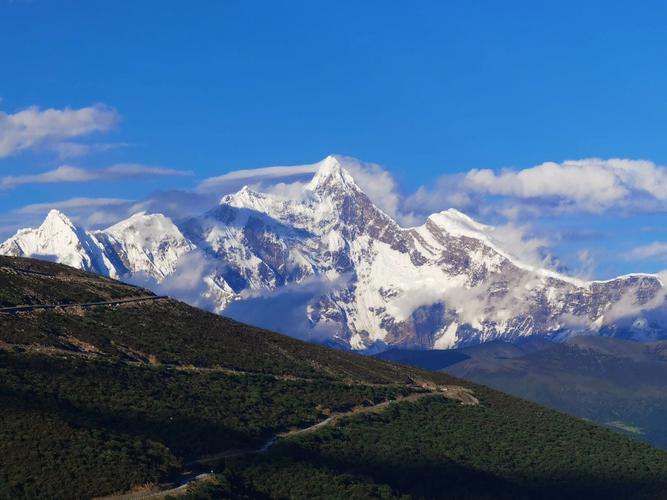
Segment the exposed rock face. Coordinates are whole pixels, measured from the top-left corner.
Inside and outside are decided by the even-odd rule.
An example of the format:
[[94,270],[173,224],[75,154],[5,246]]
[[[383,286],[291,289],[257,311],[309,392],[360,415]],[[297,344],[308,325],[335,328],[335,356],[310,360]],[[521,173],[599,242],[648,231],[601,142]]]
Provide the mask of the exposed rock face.
[[[505,252],[492,236],[492,229],[453,209],[431,215],[423,226],[404,229],[372,203],[336,157],[327,157],[299,198],[289,200],[245,188],[223,198],[216,208],[178,226],[162,215],[138,214],[103,231],[90,233],[77,228],[58,213],[66,228],[50,233],[52,213],[38,230],[22,230],[0,247],[0,253],[15,255],[50,255],[67,264],[118,278],[144,274],[162,283],[184,266],[199,266],[201,293],[219,313],[233,301],[252,293],[272,296],[317,281],[325,286],[301,288],[312,294],[303,313],[311,327],[326,330],[336,342],[357,350],[392,345],[444,348],[502,338],[508,340],[530,335],[567,335],[578,332],[614,334],[616,318],[638,317],[642,309],[650,309],[661,303],[665,293],[658,277],[650,275],[630,275],[607,281],[586,282],[523,263]],[[659,335],[649,328],[634,328],[643,335]],[[198,259],[186,259],[195,252]]]

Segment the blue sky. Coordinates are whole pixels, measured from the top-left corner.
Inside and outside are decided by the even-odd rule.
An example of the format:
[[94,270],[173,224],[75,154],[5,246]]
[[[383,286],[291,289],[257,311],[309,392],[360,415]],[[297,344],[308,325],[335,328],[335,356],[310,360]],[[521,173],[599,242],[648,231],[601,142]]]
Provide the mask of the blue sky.
[[[454,205],[486,221],[520,227],[527,237],[542,239],[570,270],[600,278],[631,271],[657,271],[666,267],[667,251],[661,179],[667,162],[667,70],[667,32],[664,28],[667,6],[664,2],[329,2],[269,1],[171,2],[0,1],[0,99],[0,235],[5,236],[18,225],[35,223],[49,204],[87,197],[89,206],[141,200],[156,193],[194,188],[204,179],[240,169],[315,162],[334,152],[381,164],[392,175],[408,211],[419,205],[439,210]],[[528,188],[507,188],[515,177],[500,178],[501,169],[510,167],[515,174],[545,163],[589,158],[647,160],[658,170],[630,166],[621,173],[613,164],[581,164],[581,183],[590,189],[570,198],[571,183],[553,191],[547,179],[544,192]],[[605,172],[622,192],[598,200],[596,183]],[[468,176],[474,168],[496,172],[491,180]],[[58,182],[34,177],[59,168]],[[428,204],[413,195],[419,188],[430,193]],[[447,195],[461,191],[469,195],[466,204]],[[558,171],[552,185],[560,183],[565,172]],[[544,178],[549,169],[530,171]]]

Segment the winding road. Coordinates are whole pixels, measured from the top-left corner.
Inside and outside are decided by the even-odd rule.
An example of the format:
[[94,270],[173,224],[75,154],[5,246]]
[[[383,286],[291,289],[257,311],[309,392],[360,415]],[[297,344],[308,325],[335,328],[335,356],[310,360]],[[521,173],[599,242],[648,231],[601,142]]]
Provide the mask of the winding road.
[[74,308],[72,307],[88,308],[98,306],[108,306],[119,305],[136,302],[160,300],[168,299],[168,296],[160,296],[152,295],[150,296],[134,297],[109,301],[92,302],[84,303],[69,303],[47,304],[42,304],[22,305],[0,308],[0,314],[14,314],[22,312],[29,312],[37,310],[63,308]]
[[[211,463],[226,458],[233,458],[253,454],[267,453],[279,440],[290,437],[315,431],[333,423],[342,418],[364,413],[373,413],[380,412],[393,403],[404,402],[413,402],[426,397],[440,396],[459,401],[465,405],[475,405],[480,402],[467,389],[457,386],[443,386],[440,392],[428,392],[412,394],[395,399],[382,402],[371,406],[357,407],[345,412],[336,412],[325,419],[308,427],[288,431],[276,434],[267,439],[259,448],[247,450],[231,450],[201,459],[188,465]],[[168,489],[120,494],[102,498],[97,500],[140,500],[154,498],[162,498],[168,495],[177,495],[185,492],[193,482],[214,478],[214,472],[198,474],[191,471],[182,475],[178,482],[178,486]]]

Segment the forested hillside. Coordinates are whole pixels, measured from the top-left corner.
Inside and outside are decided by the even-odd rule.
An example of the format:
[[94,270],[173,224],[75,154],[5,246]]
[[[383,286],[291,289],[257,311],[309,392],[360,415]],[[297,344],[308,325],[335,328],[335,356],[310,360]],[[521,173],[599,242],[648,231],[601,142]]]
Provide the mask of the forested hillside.
[[561,343],[532,339],[519,343],[493,342],[461,349],[425,351],[391,350],[379,355],[382,359],[398,361],[415,366],[441,371],[494,388],[579,417],[594,421],[667,450],[667,435],[664,430],[667,419],[667,341],[639,342],[598,336],[579,336]]

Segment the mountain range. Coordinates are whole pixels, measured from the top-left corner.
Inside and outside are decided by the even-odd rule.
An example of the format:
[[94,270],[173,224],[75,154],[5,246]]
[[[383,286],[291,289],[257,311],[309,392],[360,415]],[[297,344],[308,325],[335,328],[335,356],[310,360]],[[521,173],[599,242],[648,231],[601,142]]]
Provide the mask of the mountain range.
[[666,291],[658,275],[632,274],[605,281],[586,281],[520,260],[496,238],[493,227],[479,223],[454,208],[430,215],[422,226],[402,227],[363,192],[346,166],[348,159],[331,155],[317,164],[313,179],[286,194],[275,192],[259,192],[247,187],[223,197],[218,205],[200,216],[177,221],[157,213],[138,213],[104,230],[85,230],[54,209],[37,229],[22,229],[0,245],[0,254],[51,259],[82,270],[141,284],[207,309],[279,331],[356,350],[378,351],[391,346],[445,349],[496,340],[511,341],[535,335],[559,339],[582,333],[648,340],[663,338],[662,308]]

